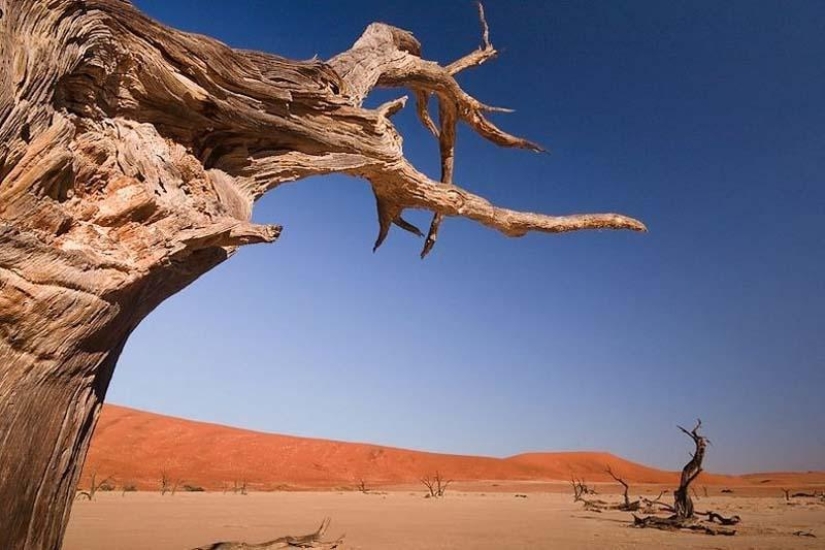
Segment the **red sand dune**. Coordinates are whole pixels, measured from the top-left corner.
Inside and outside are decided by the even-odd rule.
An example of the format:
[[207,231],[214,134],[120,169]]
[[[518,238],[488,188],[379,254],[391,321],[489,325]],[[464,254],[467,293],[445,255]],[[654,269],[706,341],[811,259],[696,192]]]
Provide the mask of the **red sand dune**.
[[[120,484],[133,483],[142,489],[157,489],[161,472],[166,471],[171,479],[213,490],[245,480],[252,489],[352,487],[357,480],[364,479],[370,486],[415,483],[423,476],[440,472],[444,477],[465,481],[488,480],[531,481],[569,480],[573,475],[591,482],[612,481],[605,471],[606,466],[632,483],[678,483],[678,474],[636,464],[608,453],[592,452],[532,453],[506,458],[496,458],[440,454],[406,450],[367,444],[343,442],[270,434],[175,418],[107,404],[103,409],[85,466],[82,483],[87,483],[92,472],[97,472],[98,478],[112,476]],[[703,484],[756,484],[773,475],[769,474],[741,477],[701,474]]]

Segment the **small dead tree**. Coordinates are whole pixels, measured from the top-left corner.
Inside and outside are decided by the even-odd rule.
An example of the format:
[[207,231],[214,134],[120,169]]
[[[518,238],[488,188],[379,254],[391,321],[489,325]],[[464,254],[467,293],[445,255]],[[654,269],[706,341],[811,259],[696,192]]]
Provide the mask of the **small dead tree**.
[[444,480],[439,471],[436,471],[435,476],[432,477],[428,475],[420,480],[426,487],[429,491],[425,498],[438,498],[443,497],[447,488],[453,480]]
[[623,478],[614,474],[609,464],[606,469],[607,473],[616,481],[620,483],[624,488],[623,495],[623,503],[614,508],[623,511],[638,511],[641,507],[641,501],[638,500],[631,502],[628,494],[629,490],[629,486]]
[[102,491],[111,490],[113,487],[110,482],[114,480],[112,476],[104,478],[103,480],[97,481],[97,472],[96,470],[91,473],[89,489],[86,491],[82,491],[78,493],[77,498],[85,497],[90,501],[94,499],[95,495],[98,491]]
[[574,494],[574,502],[582,502],[585,509],[591,511],[600,512],[608,506],[608,502],[598,499],[587,499],[582,495],[592,494],[596,494],[595,490],[591,488],[582,480],[571,478],[571,484]]
[[233,486],[232,490],[233,494],[247,495],[247,480],[240,480],[242,481],[235,480],[233,482]]
[[171,490],[171,483],[169,475],[166,470],[161,470],[161,476],[159,482],[161,495],[163,496]]
[[574,492],[574,499],[579,500],[582,495],[593,495],[598,494],[596,490],[588,485],[584,479],[576,479],[575,477],[571,477],[571,484],[573,488]]
[[127,492],[136,492],[137,490],[137,485],[132,481],[126,481],[122,486],[122,497],[123,495],[124,497]]
[[368,489],[365,480],[362,478],[360,478],[357,484],[357,488],[361,493],[366,494],[368,493]]
[[649,514],[654,514],[663,511],[674,513],[674,507],[660,500],[667,492],[666,490],[662,490],[655,499],[651,499],[644,497],[639,497],[644,507],[643,512]]

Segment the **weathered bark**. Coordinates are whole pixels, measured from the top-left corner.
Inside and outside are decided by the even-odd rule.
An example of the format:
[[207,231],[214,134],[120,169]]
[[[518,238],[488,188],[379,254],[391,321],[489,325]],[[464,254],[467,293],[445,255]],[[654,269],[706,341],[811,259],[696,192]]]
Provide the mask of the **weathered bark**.
[[[495,55],[486,37],[484,47],[445,67],[420,58],[420,45],[410,33],[384,24],[371,24],[351,49],[326,62],[286,60],[272,55],[232,49],[207,37],[179,32],[150,20],[124,0],[0,0],[0,411],[0,549],[54,549],[60,546],[78,476],[107,386],[124,343],[137,324],[160,303],[230,256],[239,245],[275,241],[281,227],[250,223],[253,201],[281,184],[314,175],[342,172],[368,180],[378,202],[380,246],[392,223],[420,234],[400,217],[405,208],[427,209],[436,215],[425,252],[432,247],[442,216],[464,216],[514,237],[531,231],[556,232],[601,228],[645,230],[641,222],[617,214],[547,216],[502,209],[451,183],[455,123],[460,120],[497,145],[538,150],[536,145],[501,131],[483,115],[490,109],[462,90],[451,75]],[[441,136],[443,183],[430,180],[404,159],[400,137],[388,118],[404,106],[404,97],[373,110],[362,108],[363,100],[375,86],[410,88],[416,96],[422,121]],[[429,119],[424,102],[432,95],[439,99],[440,132]]]

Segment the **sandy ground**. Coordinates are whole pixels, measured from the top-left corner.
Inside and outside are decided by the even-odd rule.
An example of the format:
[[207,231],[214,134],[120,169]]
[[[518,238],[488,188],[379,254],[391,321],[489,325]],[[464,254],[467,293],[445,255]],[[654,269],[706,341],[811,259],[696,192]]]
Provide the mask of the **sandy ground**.
[[[184,550],[223,540],[261,541],[287,534],[301,535],[315,530],[325,516],[333,518],[327,538],[336,538],[346,532],[344,548],[359,549],[537,549],[629,549],[644,548],[765,549],[825,548],[825,505],[801,502],[788,505],[781,497],[713,496],[700,499],[697,509],[711,508],[726,515],[739,514],[743,520],[735,537],[718,537],[628,528],[630,515],[622,512],[591,513],[583,511],[567,493],[527,493],[527,498],[516,497],[514,492],[449,491],[443,499],[425,499],[420,491],[395,490],[387,493],[365,494],[354,492],[278,492],[241,495],[214,493],[180,493],[161,497],[158,493],[99,493],[94,501],[75,502],[63,550]],[[799,529],[814,533],[818,538],[805,538],[792,534]]]

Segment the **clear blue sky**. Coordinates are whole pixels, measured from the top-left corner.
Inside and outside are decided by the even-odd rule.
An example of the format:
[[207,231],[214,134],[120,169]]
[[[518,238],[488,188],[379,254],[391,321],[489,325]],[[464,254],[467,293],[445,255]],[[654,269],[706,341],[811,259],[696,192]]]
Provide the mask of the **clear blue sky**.
[[[464,220],[447,219],[434,252],[423,262],[417,257],[422,241],[396,229],[378,254],[370,252],[378,228],[368,185],[342,176],[308,180],[276,190],[257,205],[255,219],[286,226],[277,244],[248,247],[160,307],[136,330],[119,364],[107,399],[111,402],[187,417],[269,431],[448,452],[505,456],[529,450],[606,450],[653,465],[676,469],[684,464],[691,443],[674,428],[701,415],[712,443],[706,466],[720,472],[825,468],[825,107],[825,3],[820,1],[562,2],[486,2],[493,43],[504,52],[495,62],[461,76],[461,83],[484,102],[516,108],[516,113],[495,118],[504,128],[548,146],[551,156],[499,149],[466,131],[459,133],[456,182],[506,206],[554,213],[617,211],[642,218],[650,228],[649,234],[605,232],[509,239]],[[166,24],[216,37],[232,45],[298,58],[328,58],[349,47],[370,21],[385,21],[415,32],[428,58],[449,63],[481,42],[472,2],[353,0],[348,2],[139,0],[137,5]],[[423,170],[437,177],[437,147],[408,110],[397,117],[408,157]],[[429,215],[413,213],[410,220],[426,226]],[[381,91],[372,101],[403,95]]]

